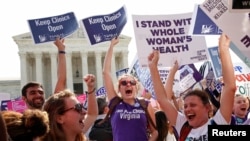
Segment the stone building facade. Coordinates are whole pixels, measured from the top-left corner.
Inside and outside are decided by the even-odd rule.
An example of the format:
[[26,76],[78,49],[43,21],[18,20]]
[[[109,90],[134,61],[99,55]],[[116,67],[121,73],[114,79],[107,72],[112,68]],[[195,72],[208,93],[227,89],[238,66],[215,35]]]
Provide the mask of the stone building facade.
[[[45,91],[47,97],[53,93],[56,84],[57,78],[57,49],[53,43],[53,42],[38,44],[34,44],[31,33],[24,33],[24,34],[13,36],[13,38],[17,45],[19,50],[20,62],[21,78],[19,83],[19,93],[21,96],[21,87],[30,81],[36,81],[41,83],[44,85]],[[75,33],[65,39],[66,50],[67,79],[67,88],[74,91],[77,94],[82,94],[86,87],[82,80],[84,75],[90,73],[96,75],[97,81],[97,89],[103,86],[102,68],[105,55],[110,43],[109,41],[101,43],[91,46],[89,42],[80,28]],[[116,83],[116,71],[128,67],[128,46],[132,38],[121,34],[119,37],[120,43],[114,48],[114,52],[112,62],[113,65],[112,68],[113,79]],[[3,91],[0,87],[0,92]],[[10,89],[12,89],[11,86],[10,84]]]

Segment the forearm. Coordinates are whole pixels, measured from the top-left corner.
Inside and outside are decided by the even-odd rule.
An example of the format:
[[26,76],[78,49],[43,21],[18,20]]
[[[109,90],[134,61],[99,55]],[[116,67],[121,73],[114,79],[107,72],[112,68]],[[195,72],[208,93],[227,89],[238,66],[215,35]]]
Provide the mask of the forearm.
[[165,85],[165,89],[168,99],[171,100],[174,94],[173,91],[173,86],[175,74],[176,72],[175,71],[171,69],[169,74],[168,75]]
[[162,103],[162,100],[166,99],[167,97],[164,87],[160,78],[160,76],[157,66],[150,66],[149,68],[151,76],[152,82],[153,82],[153,86],[156,96],[157,99],[159,103]]
[[58,65],[57,74],[58,78],[54,92],[55,93],[56,93],[65,89],[66,87],[66,60],[65,53],[58,53]]
[[87,97],[88,105],[87,114],[93,116],[91,115],[96,116],[98,115],[98,108],[96,98],[96,92],[95,88],[92,88],[88,87]]
[[[114,88],[114,84],[112,79],[111,70],[111,62],[113,55],[113,46],[110,46],[107,52],[104,60],[103,73],[103,80],[105,80],[104,82],[104,86],[107,92],[108,100],[110,100],[115,96],[116,96]],[[115,65],[114,63],[113,65]],[[113,73],[115,73],[114,71]]]

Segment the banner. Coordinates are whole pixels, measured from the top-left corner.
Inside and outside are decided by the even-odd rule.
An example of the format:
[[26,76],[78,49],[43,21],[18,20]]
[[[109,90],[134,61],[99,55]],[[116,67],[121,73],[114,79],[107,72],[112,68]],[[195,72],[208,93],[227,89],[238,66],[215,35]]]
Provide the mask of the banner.
[[242,53],[246,57],[250,58],[250,26],[249,13],[233,13],[229,12],[229,7],[227,1],[223,0],[217,1],[206,0],[205,2],[198,6],[200,6],[200,7],[215,24],[227,35],[228,35],[231,40],[235,45]]
[[180,65],[190,64],[207,60],[207,53],[206,46],[205,37],[201,36],[192,36],[188,35],[188,33],[191,22],[192,13],[184,13],[186,14],[164,15],[132,15],[134,31],[136,42],[139,61],[141,67],[147,67],[148,64],[147,59],[148,55],[154,50],[160,50],[160,59],[157,67],[169,67],[177,60]]
[[198,5],[195,5],[195,9],[194,9],[191,23],[189,31],[189,35],[220,35],[222,32],[222,30],[207,16],[201,9]]
[[238,63],[234,63],[234,68],[235,72],[236,82],[237,87],[236,94],[240,94],[250,97],[250,69],[247,65],[242,62],[236,62]]
[[120,35],[121,32],[123,28],[127,22],[126,10],[125,6],[124,6],[119,9],[119,10],[107,15],[102,15],[94,16],[82,19],[81,22],[85,34],[89,40],[91,45],[97,44],[102,42],[109,41],[113,38]]
[[79,28],[78,26],[78,22],[73,12],[69,12],[71,13],[68,13],[61,15],[49,17],[36,19],[32,19],[28,20],[28,22],[31,32],[35,45],[36,44],[54,41],[57,37],[64,38],[72,34]]
[[[193,64],[190,64],[186,65],[180,66],[179,70],[176,73],[174,79],[173,90],[176,97],[179,97],[181,93],[182,93],[188,89],[193,87],[198,82],[202,79],[202,77],[199,72],[195,67]],[[151,76],[149,69],[150,68],[146,68],[140,67],[138,59],[137,60],[133,62],[133,66],[131,67],[130,68],[128,72],[129,73],[133,72],[137,77],[142,84],[144,88],[148,90],[152,95],[152,99],[156,99],[152,81]],[[158,67],[158,69],[163,85],[165,85],[169,72],[170,67]]]
[[22,100],[10,100],[12,101],[8,101],[7,104],[8,110],[12,110],[18,112],[23,113],[23,111],[27,109],[26,103]]

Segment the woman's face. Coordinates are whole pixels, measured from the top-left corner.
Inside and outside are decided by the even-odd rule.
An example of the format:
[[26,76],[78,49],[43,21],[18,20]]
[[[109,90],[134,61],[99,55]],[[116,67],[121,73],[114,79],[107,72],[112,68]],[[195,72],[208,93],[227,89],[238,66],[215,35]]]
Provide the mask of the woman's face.
[[208,120],[208,115],[210,108],[211,108],[209,104],[205,105],[202,103],[201,99],[197,96],[189,96],[184,99],[184,113],[190,126],[195,127],[193,128],[199,127],[206,123]]
[[119,91],[121,95],[124,99],[132,99],[130,98],[134,99],[137,93],[137,82],[133,77],[127,76],[128,77],[124,77],[120,79],[119,84]]
[[82,128],[83,130],[84,125],[83,121],[86,114],[86,112],[83,108],[83,105],[79,103],[79,101],[74,96],[65,99],[65,109],[63,115],[61,117],[61,122],[60,122],[65,133],[66,132],[70,132],[75,134],[82,133]]

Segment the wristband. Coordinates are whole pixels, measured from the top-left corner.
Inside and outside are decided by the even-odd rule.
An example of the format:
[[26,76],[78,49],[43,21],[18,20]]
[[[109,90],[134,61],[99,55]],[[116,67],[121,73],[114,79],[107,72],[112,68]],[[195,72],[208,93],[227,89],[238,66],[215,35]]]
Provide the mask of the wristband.
[[89,94],[90,94],[94,92],[95,92],[96,88],[93,89],[93,90],[89,92],[87,91],[84,93]]
[[61,50],[60,49],[59,54],[65,54],[66,52]]

